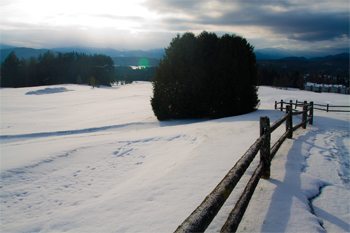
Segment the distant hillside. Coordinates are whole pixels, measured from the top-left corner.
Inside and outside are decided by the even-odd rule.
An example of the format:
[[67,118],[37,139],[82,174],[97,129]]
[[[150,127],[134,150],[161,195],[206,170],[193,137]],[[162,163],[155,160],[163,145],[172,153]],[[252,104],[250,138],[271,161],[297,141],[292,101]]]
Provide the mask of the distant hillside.
[[[258,49],[255,51],[258,63],[260,67],[271,67],[278,70],[285,69],[295,70],[301,72],[320,72],[332,74],[340,73],[349,75],[349,53],[342,53],[334,55],[323,56],[319,56],[311,58],[305,58],[311,56],[297,56],[288,50],[267,48],[265,49]],[[146,59],[149,66],[157,66],[160,60],[164,55],[164,49],[140,50],[125,50],[125,51],[106,48],[73,47],[72,47],[65,47],[61,48],[55,48],[50,50],[56,52],[60,52],[64,53],[69,52],[75,52],[84,53],[89,55],[98,54],[103,54],[112,57],[115,65],[122,66],[137,66],[142,58]],[[0,44],[0,61],[3,62],[10,52],[14,51],[19,58],[25,58],[36,57],[48,51],[49,49],[37,49],[20,47],[12,47],[9,45]],[[318,54],[312,52],[309,54]]]
[[307,58],[324,57],[329,55],[330,54],[338,54],[349,53],[349,48],[339,48],[335,50],[329,50],[325,49],[321,51],[311,51],[297,50],[299,51],[286,49],[276,48],[264,48],[262,49],[255,49],[255,52],[257,60],[277,60],[279,59],[289,57],[287,58],[296,57],[303,57]]
[[108,48],[100,48],[80,47],[66,47],[62,48],[56,48],[52,49],[53,51],[60,52],[76,52],[90,54],[103,54],[112,57],[146,57],[151,58],[160,59],[163,57],[164,53],[164,49],[139,50],[119,50]]
[[53,51],[59,52],[63,52],[65,53],[74,51],[75,52],[83,53],[92,55],[93,54],[103,54],[112,57],[113,61],[116,66],[138,66],[143,65],[139,63],[146,62],[148,66],[158,66],[160,60],[164,54],[164,49],[140,50],[124,50],[126,51],[112,49],[108,48],[99,48],[77,47],[70,47],[68,48],[54,48]]
[[267,48],[263,49],[256,49],[255,51],[256,59],[259,60],[266,60],[279,59],[284,57],[288,57],[295,56],[290,52],[286,50],[276,49],[270,48]]
[[9,54],[13,51],[16,53],[17,57],[27,59],[31,57],[36,57],[48,51],[48,49],[38,49],[19,47],[15,47],[11,48],[5,48],[0,50],[0,58],[1,64]]
[[304,73],[318,73],[320,74],[348,76],[349,74],[349,63],[350,65],[349,53],[341,53],[341,54],[310,58],[310,59],[303,57],[288,57],[275,60],[270,59],[262,60],[258,60],[259,68],[266,68],[273,69],[277,71],[284,71]]
[[0,44],[0,49],[3,49],[14,48],[14,46],[4,44]]
[[164,49],[140,50],[128,50],[124,51],[106,48],[99,48],[77,47],[56,48],[50,49],[37,49],[21,47],[13,47],[6,45],[0,45],[0,61],[3,62],[10,52],[14,51],[16,53],[17,57],[26,59],[32,57],[37,57],[42,54],[48,51],[59,52],[63,53],[74,52],[83,53],[88,55],[101,54],[113,57],[117,65],[137,65],[137,60],[140,58],[146,58],[149,62],[152,67],[158,65],[159,61],[164,55]]

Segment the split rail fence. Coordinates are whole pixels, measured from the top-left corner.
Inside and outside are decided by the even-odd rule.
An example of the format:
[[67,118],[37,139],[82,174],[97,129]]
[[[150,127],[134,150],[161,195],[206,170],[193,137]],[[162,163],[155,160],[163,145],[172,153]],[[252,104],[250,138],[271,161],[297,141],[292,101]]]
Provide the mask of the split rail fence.
[[[314,103],[313,105],[313,109],[316,110],[324,111],[329,112],[350,112],[350,106],[346,105],[338,105],[320,104]],[[304,104],[305,103],[297,100],[294,102],[291,100],[288,102],[282,100],[279,102],[275,101],[275,109],[279,109],[282,111],[286,110],[286,106],[289,105],[294,106],[293,110],[303,106]]]
[[[260,150],[260,161],[253,173],[244,190],[221,229],[221,232],[236,232],[236,231],[243,216],[260,178],[269,179],[270,175],[270,169],[271,161],[284,141],[288,138],[292,138],[294,131],[301,127],[305,129],[308,123],[313,125],[313,108],[314,104],[312,102],[308,103],[304,101],[302,107],[304,108],[300,111],[293,110],[292,105],[285,105],[286,113],[283,117],[278,120],[271,125],[268,117],[260,117],[260,136],[237,162],[234,166],[214,189],[203,201],[182,223],[175,231],[176,233],[185,232],[204,232],[217,214],[253,160]],[[286,131],[271,147],[271,134],[285,122]],[[293,116],[302,114],[302,121],[294,126],[293,122]]]

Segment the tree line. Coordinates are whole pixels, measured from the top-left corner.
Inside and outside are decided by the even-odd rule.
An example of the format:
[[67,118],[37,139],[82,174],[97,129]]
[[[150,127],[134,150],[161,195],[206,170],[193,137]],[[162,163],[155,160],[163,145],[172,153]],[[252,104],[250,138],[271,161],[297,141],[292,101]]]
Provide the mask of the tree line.
[[155,74],[157,67],[152,66],[150,67],[146,67],[142,68],[134,69],[129,66],[119,66],[115,69],[116,75],[116,80],[119,81],[123,81],[126,83],[130,83],[134,81],[152,81],[153,78]]
[[258,68],[258,82],[259,86],[262,85],[268,86],[283,87],[289,87],[303,89],[304,87],[304,79],[302,74],[298,71],[294,71],[284,70],[282,71],[272,67],[260,66]]
[[110,85],[116,78],[113,60],[109,57],[104,55],[91,55],[81,54],[73,52],[69,53],[54,53],[49,51],[37,57],[33,57],[28,59],[19,59],[14,52],[10,53],[1,65],[1,77],[0,83],[1,87],[25,87],[32,86],[51,85],[67,83],[78,84],[88,84],[93,86],[102,85]]
[[258,84],[263,85],[285,87],[291,87],[303,89],[306,82],[310,82],[322,84],[340,84],[349,87],[349,54],[347,53],[309,59],[301,57],[293,57],[274,60],[262,60],[258,61]]
[[264,66],[260,65],[258,68],[258,82],[259,86],[262,85],[268,86],[283,87],[287,87],[298,88],[303,90],[306,82],[309,82],[321,84],[332,84],[343,85],[349,87],[350,82],[349,81],[349,77],[345,75],[340,75],[338,74],[334,76],[327,74],[317,72],[311,73],[306,73],[302,71],[293,70],[289,69],[280,69],[270,66]]

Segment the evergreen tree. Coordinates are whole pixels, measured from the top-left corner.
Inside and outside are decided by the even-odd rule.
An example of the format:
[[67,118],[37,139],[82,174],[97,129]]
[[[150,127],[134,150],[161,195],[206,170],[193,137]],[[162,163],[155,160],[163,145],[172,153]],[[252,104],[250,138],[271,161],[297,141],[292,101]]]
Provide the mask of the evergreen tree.
[[19,74],[20,76],[20,62],[18,58],[15,53],[16,52],[11,52],[4,61],[1,66],[1,87],[16,87],[20,86],[18,80],[20,79]]
[[253,47],[243,38],[233,35],[225,35],[219,38],[213,33],[203,32],[196,37],[191,33],[186,33],[181,36],[179,35],[174,38],[165,52],[165,57],[160,63],[153,81],[153,97],[151,100],[152,107],[155,114],[159,120],[180,118],[207,117],[216,118],[246,113],[254,110],[259,102],[257,94],[257,76],[255,55],[253,51]]

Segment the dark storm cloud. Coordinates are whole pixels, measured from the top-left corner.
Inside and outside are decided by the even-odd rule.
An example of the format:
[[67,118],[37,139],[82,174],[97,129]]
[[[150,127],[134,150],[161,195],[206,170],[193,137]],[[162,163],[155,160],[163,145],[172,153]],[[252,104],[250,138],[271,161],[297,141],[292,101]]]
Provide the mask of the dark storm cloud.
[[198,33],[204,30],[216,32],[217,34],[232,33],[243,36],[253,43],[258,48],[284,48],[296,50],[313,50],[345,48],[349,47],[349,0],[137,0],[115,1],[108,0],[90,1],[77,0],[73,1],[65,0],[37,1],[30,2],[26,0],[0,0],[0,20],[1,42],[19,46],[48,47],[58,47],[65,44],[71,46],[82,44],[91,46],[114,47],[119,49],[134,48],[153,48],[166,47],[171,39],[178,33],[183,33],[187,31]]
[[329,13],[319,13],[303,11],[273,12],[251,11],[246,11],[242,12],[230,12],[225,14],[219,18],[213,18],[205,17],[197,19],[203,24],[224,25],[256,26],[266,27],[276,33],[283,34],[292,39],[310,41],[330,40],[339,37],[348,36],[349,31],[349,15],[347,12]]
[[[189,19],[181,17],[176,18],[174,16],[164,19],[164,23],[169,25],[169,28],[176,29],[184,29],[191,30],[191,28],[200,25],[204,25],[225,26],[229,25],[236,26],[257,26],[267,28],[274,33],[281,34],[287,38],[302,41],[321,41],[344,37],[349,37],[349,13],[347,7],[340,9],[332,9],[332,4],[329,4],[329,11],[319,11],[312,9],[310,4],[317,3],[312,1],[298,2],[298,6],[295,2],[289,1],[279,1],[271,0],[259,1],[255,0],[245,1],[241,0],[233,1],[185,1],[167,0],[169,1],[151,0],[150,5],[154,10],[173,12],[182,12],[182,14],[191,15]],[[223,8],[210,9],[210,3],[219,3],[223,4]],[[216,11],[217,15],[211,17],[210,10]],[[231,3],[232,7],[229,7]]]

